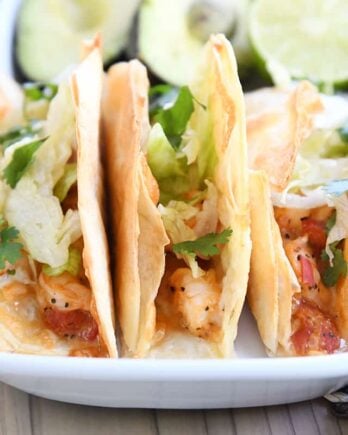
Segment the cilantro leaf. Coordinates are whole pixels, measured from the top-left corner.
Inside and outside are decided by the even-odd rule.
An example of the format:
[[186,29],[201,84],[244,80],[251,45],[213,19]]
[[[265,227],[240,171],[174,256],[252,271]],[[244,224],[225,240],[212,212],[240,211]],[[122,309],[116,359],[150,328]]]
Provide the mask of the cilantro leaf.
[[345,277],[348,271],[347,267],[347,263],[344,258],[343,253],[341,249],[336,247],[339,242],[334,242],[329,246],[332,252],[334,257],[333,256],[332,266],[330,265],[328,256],[325,250],[323,250],[321,257],[324,261],[327,261],[327,266],[321,276],[323,282],[327,287],[331,287],[337,284],[340,277]]
[[150,118],[153,119],[156,114],[167,106],[173,104],[177,97],[179,92],[178,88],[171,85],[165,84],[159,84],[161,85],[156,85],[150,88],[149,93],[149,110]]
[[24,94],[27,101],[37,101],[43,99],[49,101],[53,99],[56,94],[58,90],[58,85],[51,83],[25,83],[23,87]]
[[331,215],[327,221],[325,227],[327,234],[329,233],[335,224],[336,222],[336,209]]
[[228,228],[220,233],[211,233],[201,237],[193,241],[186,241],[179,243],[173,245],[173,251],[177,254],[187,254],[185,255],[200,254],[207,257],[219,254],[219,248],[215,245],[220,244],[224,244],[228,242],[232,234],[232,229]]
[[326,192],[327,193],[334,196],[340,196],[344,194],[344,193],[348,191],[348,179],[346,178],[347,179],[342,179],[334,180],[330,182],[325,186],[323,188]]
[[4,229],[3,229],[0,234],[1,234],[1,238],[2,242],[7,242],[17,238],[19,234],[19,231],[14,227],[9,227]]
[[20,258],[21,254],[20,250],[24,247],[22,244],[15,241],[19,235],[19,231],[14,227],[7,227],[0,231],[0,269],[4,269],[7,262],[11,264],[15,264],[18,259]]
[[16,149],[13,154],[11,162],[7,166],[4,170],[3,175],[7,183],[13,188],[15,187],[33,160],[33,157],[38,148],[41,146],[45,139],[41,140],[37,140],[29,143],[21,147]]
[[0,143],[4,150],[5,149],[17,142],[27,137],[32,137],[40,131],[42,127],[41,123],[36,121],[32,121],[26,126],[15,127],[11,129],[5,134],[0,136]]
[[163,108],[159,109],[153,118],[154,122],[160,123],[169,141],[175,150],[179,148],[181,141],[181,137],[185,130],[188,122],[194,109],[193,96],[187,85],[181,88],[173,105],[167,109]]
[[174,89],[178,89],[173,86],[168,84],[160,84],[158,85],[152,86],[149,91],[149,96],[150,98],[155,97],[161,95],[167,94],[173,90]]

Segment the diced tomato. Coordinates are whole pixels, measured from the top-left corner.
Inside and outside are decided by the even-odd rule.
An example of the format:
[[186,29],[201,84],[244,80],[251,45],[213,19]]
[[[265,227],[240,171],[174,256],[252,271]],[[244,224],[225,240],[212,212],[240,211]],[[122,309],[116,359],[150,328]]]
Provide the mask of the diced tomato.
[[316,220],[311,218],[307,218],[302,220],[302,231],[303,235],[308,235],[308,241],[312,248],[319,252],[325,248],[326,244],[327,236],[325,228],[325,223]]
[[62,337],[67,336],[75,336],[85,341],[92,341],[96,339],[98,335],[98,326],[90,312],[83,310],[62,311],[52,308],[46,308],[43,314],[45,322],[49,329],[50,329],[58,335]]
[[299,355],[303,355],[307,354],[311,351],[332,353],[340,347],[340,341],[337,329],[332,319],[313,304],[301,298],[293,313],[292,320],[292,324],[294,332],[291,338],[293,344],[296,352]]
[[313,286],[316,284],[314,276],[313,267],[313,266],[309,259],[303,255],[300,256],[301,270],[301,283],[304,284],[308,284],[309,286]]

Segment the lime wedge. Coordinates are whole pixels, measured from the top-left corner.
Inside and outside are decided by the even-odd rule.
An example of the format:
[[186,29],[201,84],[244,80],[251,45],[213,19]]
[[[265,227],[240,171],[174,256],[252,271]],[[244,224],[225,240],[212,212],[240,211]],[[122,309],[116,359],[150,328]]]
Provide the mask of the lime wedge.
[[316,83],[333,84],[340,84],[348,81],[348,0],[294,0],[290,1],[268,0],[256,0],[251,9],[249,25],[249,30],[252,44],[259,57],[265,62],[266,68],[270,70],[269,66],[278,65],[280,70],[286,70],[292,78],[306,78]]

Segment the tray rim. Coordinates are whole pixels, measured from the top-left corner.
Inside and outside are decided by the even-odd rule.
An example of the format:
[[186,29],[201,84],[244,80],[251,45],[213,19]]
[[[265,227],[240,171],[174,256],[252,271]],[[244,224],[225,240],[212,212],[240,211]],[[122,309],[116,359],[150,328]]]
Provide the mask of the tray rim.
[[0,377],[7,376],[23,376],[37,378],[58,378],[76,380],[125,381],[144,381],[148,382],[179,381],[204,381],[265,380],[273,381],[288,380],[299,380],[343,378],[348,377],[348,353],[329,355],[298,357],[252,358],[216,359],[140,359],[74,358],[55,356],[44,356],[0,353]]

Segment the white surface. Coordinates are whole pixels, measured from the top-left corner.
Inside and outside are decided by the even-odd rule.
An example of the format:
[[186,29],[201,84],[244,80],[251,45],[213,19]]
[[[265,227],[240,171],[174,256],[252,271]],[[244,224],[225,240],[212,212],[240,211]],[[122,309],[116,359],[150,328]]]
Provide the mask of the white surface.
[[[239,407],[288,403],[313,398],[334,390],[348,383],[348,354],[335,355],[318,357],[270,359],[266,357],[253,320],[249,312],[245,309],[240,322],[236,348],[237,358],[232,360],[119,360],[44,357],[37,357],[21,355],[0,354],[0,380],[29,393],[52,399],[76,403],[115,407],[179,408],[206,408]],[[19,0],[0,0],[0,70],[12,75],[11,45],[13,38],[13,25]]]

